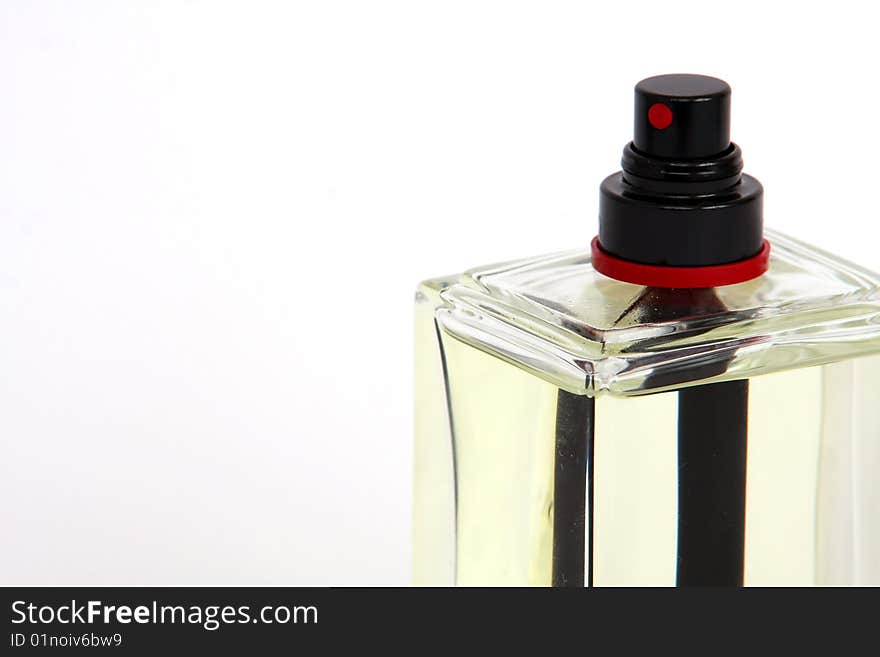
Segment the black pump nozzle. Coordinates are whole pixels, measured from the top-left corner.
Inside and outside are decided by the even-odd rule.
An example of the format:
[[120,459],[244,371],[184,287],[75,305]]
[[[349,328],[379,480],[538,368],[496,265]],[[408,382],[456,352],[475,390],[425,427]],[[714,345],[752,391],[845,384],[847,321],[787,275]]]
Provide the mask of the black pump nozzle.
[[702,159],[715,157],[730,148],[730,107],[731,89],[727,83],[716,78],[700,75],[675,74],[651,77],[640,81],[635,88],[635,114],[633,147],[649,157],[676,159]]
[[634,139],[623,150],[622,171],[605,178],[600,189],[599,246],[611,256],[639,264],[674,267],[696,267],[728,264],[753,258],[763,249],[762,186],[756,179],[742,173],[742,156],[739,147],[730,141],[730,86],[722,80],[702,75],[673,74],[646,78],[635,86]]

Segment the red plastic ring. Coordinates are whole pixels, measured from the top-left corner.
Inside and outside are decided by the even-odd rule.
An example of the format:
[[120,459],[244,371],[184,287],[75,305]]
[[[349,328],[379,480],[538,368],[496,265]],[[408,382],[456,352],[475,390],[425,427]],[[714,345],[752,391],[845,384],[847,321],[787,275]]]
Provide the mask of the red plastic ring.
[[604,251],[596,236],[591,242],[592,264],[595,270],[613,279],[645,286],[667,288],[708,288],[741,283],[757,277],[766,272],[769,264],[770,243],[765,239],[762,248],[758,254],[748,259],[726,264],[709,266],[658,266],[641,264],[617,258]]

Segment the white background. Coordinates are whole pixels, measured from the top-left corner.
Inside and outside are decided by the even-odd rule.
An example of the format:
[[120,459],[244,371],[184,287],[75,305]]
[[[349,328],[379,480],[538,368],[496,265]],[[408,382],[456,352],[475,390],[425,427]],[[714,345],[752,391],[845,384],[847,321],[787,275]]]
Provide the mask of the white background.
[[582,246],[595,234],[598,183],[618,166],[622,147],[631,137],[632,85],[642,77],[667,72],[699,72],[723,77],[734,87],[733,137],[743,148],[747,167],[766,187],[766,223],[879,270],[877,164],[880,151],[880,49],[872,3],[546,2],[0,2],[0,584],[407,584],[410,570],[411,298],[417,280],[488,262]]

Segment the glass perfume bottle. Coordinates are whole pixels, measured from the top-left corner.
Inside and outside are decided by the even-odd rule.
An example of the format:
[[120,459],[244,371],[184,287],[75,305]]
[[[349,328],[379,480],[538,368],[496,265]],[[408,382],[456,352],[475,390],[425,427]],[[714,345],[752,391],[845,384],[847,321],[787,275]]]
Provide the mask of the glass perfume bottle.
[[729,140],[730,88],[722,80],[696,75],[665,75],[640,81],[635,90],[635,136],[623,151],[622,170],[602,182],[598,236],[590,248],[493,265],[423,282],[416,293],[414,582],[423,585],[727,585],[880,584],[880,426],[880,276],[762,226],[761,183],[742,172],[741,150]]

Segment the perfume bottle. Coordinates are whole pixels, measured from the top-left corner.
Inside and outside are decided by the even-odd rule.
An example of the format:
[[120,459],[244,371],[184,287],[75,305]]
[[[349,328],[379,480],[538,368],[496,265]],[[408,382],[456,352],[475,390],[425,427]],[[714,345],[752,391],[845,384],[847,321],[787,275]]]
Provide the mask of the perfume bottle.
[[622,157],[622,170],[601,182],[598,237],[577,250],[487,266],[421,283],[416,294],[414,582],[421,585],[664,586],[819,585],[880,584],[880,402],[880,276],[809,245],[763,227],[761,184],[742,172],[741,148],[729,141],[730,87],[719,79],[695,75],[664,75],[643,80],[635,87],[635,132]]

